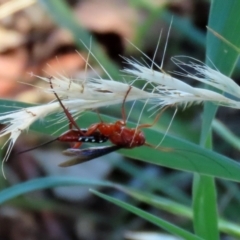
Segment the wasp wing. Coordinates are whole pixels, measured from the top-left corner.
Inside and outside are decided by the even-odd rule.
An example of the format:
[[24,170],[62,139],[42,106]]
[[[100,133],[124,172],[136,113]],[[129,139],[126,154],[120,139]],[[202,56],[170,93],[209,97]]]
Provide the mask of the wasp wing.
[[113,146],[89,147],[91,148],[81,149],[77,149],[71,148],[64,151],[63,152],[64,155],[71,156],[76,156],[76,158],[71,159],[60,164],[58,165],[61,167],[66,167],[71,166],[89,161],[98,157],[108,154],[112,152],[120,149],[121,147],[116,145],[112,145]]

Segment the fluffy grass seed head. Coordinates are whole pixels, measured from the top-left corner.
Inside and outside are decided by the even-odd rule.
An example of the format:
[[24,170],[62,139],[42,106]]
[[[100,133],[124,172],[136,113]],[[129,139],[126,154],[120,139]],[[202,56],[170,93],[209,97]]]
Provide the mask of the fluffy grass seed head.
[[[2,167],[4,163],[7,160],[14,145],[17,139],[22,132],[23,131],[29,128],[30,125],[37,120],[43,118],[54,111],[59,107],[57,103],[50,103],[52,104],[47,104],[44,106],[40,106],[25,108],[18,110],[14,112],[7,113],[0,116],[0,122],[7,125],[6,126],[6,127],[2,129],[0,133],[0,137],[2,137],[8,134],[10,134],[10,136],[8,140],[3,146],[4,147],[9,142],[6,154],[3,160],[2,161]],[[4,171],[3,173],[3,174],[5,178]]]
[[[53,77],[49,78],[39,77],[41,79],[49,83],[49,88],[43,89],[44,92],[53,94],[54,92],[58,94],[64,105],[72,115],[76,117],[86,110],[122,103],[126,93],[129,88],[129,84],[110,80],[99,79],[79,80],[72,80],[63,76],[58,77]],[[2,162],[2,164],[7,160],[14,144],[22,132],[30,127],[32,123],[49,115],[63,110],[58,102],[52,102],[50,103],[32,107],[24,108],[23,109],[7,113],[0,116],[0,122],[7,125],[0,133],[0,138],[10,133],[10,137],[3,147],[9,142],[6,154]],[[127,97],[126,101],[133,101],[137,100],[148,99],[156,95],[137,88],[132,86],[130,92]],[[50,86],[50,80],[53,87],[52,89]]]
[[[181,105],[185,107],[190,106],[193,104],[197,104],[208,101],[208,102],[212,102],[218,105],[225,106],[233,108],[240,108],[240,102],[229,98],[221,94],[214,91],[202,88],[193,87],[186,83],[178,79],[171,76],[160,69],[157,71],[151,67],[147,67],[137,62],[130,59],[125,59],[130,67],[123,70],[126,73],[135,76],[136,80],[143,80],[149,83],[154,84],[155,94],[159,94],[159,98],[151,98],[157,107],[161,108],[167,106],[175,105],[176,106]],[[205,65],[196,64],[190,63],[191,64],[186,64],[174,57],[174,62],[183,69],[183,66],[191,67],[193,69],[198,72],[196,75],[190,74],[179,74],[185,77],[189,77],[196,80],[215,87],[219,90],[226,92],[234,96],[239,96],[240,91],[240,87],[230,78],[211,68]],[[154,62],[153,65],[158,67]]]
[[[131,90],[128,95],[126,101],[146,100],[148,103],[152,103],[154,107],[161,109],[166,106],[176,106],[181,105],[185,107],[195,104],[210,101],[219,105],[235,108],[240,108],[240,102],[229,98],[217,92],[201,88],[193,87],[186,83],[166,73],[162,70],[162,63],[160,67],[152,61],[152,66],[145,66],[133,60],[124,58],[129,67],[122,71],[135,78],[131,85]],[[47,83],[49,87],[41,90],[46,93],[51,94],[56,93],[61,98],[64,105],[73,116],[77,117],[83,112],[87,110],[122,103],[126,93],[131,84],[100,78],[92,78],[87,80],[77,79],[70,79],[60,74],[50,78],[36,76]],[[4,145],[9,144],[3,163],[7,160],[14,144],[22,131],[28,129],[31,124],[37,120],[41,119],[48,115],[63,110],[58,102],[52,102],[47,104],[31,107],[0,115],[0,122],[8,125],[0,132],[0,137],[10,134],[8,141]],[[172,61],[187,73],[185,74],[177,74],[188,77],[212,86],[219,90],[226,92],[238,98],[240,91],[239,86],[231,79],[203,64],[194,63],[193,61],[186,63],[182,62],[180,57],[175,57]],[[133,86],[134,82],[140,80],[145,82],[144,88],[140,89]],[[184,68],[187,67],[195,70],[196,74],[189,73]],[[146,91],[147,86],[151,86],[151,92]],[[153,70],[153,66],[160,70]]]

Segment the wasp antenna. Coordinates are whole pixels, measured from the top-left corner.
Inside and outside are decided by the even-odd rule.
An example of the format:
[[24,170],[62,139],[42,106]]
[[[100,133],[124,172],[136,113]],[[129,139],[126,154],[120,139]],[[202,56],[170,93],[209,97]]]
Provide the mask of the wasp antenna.
[[59,139],[57,138],[54,139],[49,141],[42,144],[36,146],[32,148],[28,149],[18,152],[16,153],[19,154],[20,154],[28,152],[34,150],[38,148],[49,144]]
[[95,109],[95,111],[97,114],[99,118],[102,123],[104,122],[98,110],[99,109]]
[[71,129],[72,127],[72,125],[80,132],[82,133],[80,129],[72,116],[65,106],[63,104],[60,98],[54,89],[52,81],[53,77],[49,77],[49,80],[50,86],[53,91],[53,93],[57,99],[65,114],[69,121],[69,125]]
[[132,86],[129,86],[129,87],[124,97],[122,105],[122,119],[124,122],[124,124],[126,124],[126,120],[125,105],[127,97],[130,92],[132,88]]
[[156,149],[163,152],[171,152],[175,151],[175,149],[166,147],[162,147],[153,145],[149,143],[145,142],[144,145],[148,147]]
[[167,135],[167,134],[169,130],[176,115],[178,110],[178,108],[176,108],[174,113],[168,126],[161,141],[160,142],[157,146],[158,147],[161,145]]
[[169,105],[167,106],[166,106],[163,108],[161,110],[156,116],[152,123],[150,124],[142,124],[137,127],[138,130],[144,128],[149,128],[155,125],[158,121],[164,112],[167,108],[172,107]]

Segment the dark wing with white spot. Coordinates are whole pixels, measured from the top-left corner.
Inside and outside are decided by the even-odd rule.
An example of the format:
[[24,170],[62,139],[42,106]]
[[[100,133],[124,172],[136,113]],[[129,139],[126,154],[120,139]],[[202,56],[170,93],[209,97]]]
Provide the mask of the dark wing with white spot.
[[78,164],[86,162],[96,158],[110,153],[114,151],[118,150],[122,148],[121,146],[113,145],[112,146],[108,146],[94,147],[83,149],[77,149],[71,148],[64,151],[63,152],[64,155],[71,156],[76,156],[76,158],[71,159],[60,164],[59,165],[59,166],[64,167],[72,166]]

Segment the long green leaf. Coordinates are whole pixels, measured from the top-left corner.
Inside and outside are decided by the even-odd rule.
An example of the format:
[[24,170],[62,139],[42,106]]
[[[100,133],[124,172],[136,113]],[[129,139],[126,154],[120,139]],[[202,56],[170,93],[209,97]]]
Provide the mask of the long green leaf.
[[37,191],[35,190],[50,188],[62,186],[75,186],[73,185],[81,186],[79,185],[98,186],[113,187],[116,185],[114,184],[106,181],[92,180],[83,179],[69,176],[65,176],[65,177],[60,176],[58,177],[48,177],[31,180],[20,184],[18,184],[1,191],[0,194],[0,204],[1,204],[20,195],[33,191]]
[[[119,189],[128,195],[140,201],[155,207],[162,210],[166,211],[177,216],[181,216],[186,218],[189,219],[193,219],[193,213],[192,209],[188,206],[179,203],[169,199],[165,198],[152,194],[149,193],[145,191],[141,191],[122,187]],[[240,236],[240,225],[227,221],[223,219],[219,219],[219,230],[223,232],[239,238]]]
[[[213,178],[204,176],[195,176],[193,188],[194,198],[193,197],[194,219],[194,226],[197,234],[206,239],[218,239],[219,237],[217,226],[218,217],[217,210],[216,187]],[[239,13],[240,5],[240,1],[236,0],[225,1],[223,0],[214,0],[212,2],[208,26],[238,47],[240,43],[240,39],[239,34],[236,34],[239,28],[240,18]],[[207,49],[206,53],[207,57],[206,63],[212,67],[212,63],[223,73],[227,75],[231,74],[236,64],[238,57],[238,53],[232,48],[220,39],[208,32],[207,37]],[[217,107],[210,103],[206,103],[204,109],[204,113],[201,138],[201,145],[203,146],[207,139],[209,133],[210,135],[211,123],[217,110]]]
[[207,239],[219,239],[218,223],[217,202],[215,180],[211,177],[204,176],[198,175],[194,175],[193,196],[193,200],[194,220],[194,224],[195,230],[198,235]]
[[[186,171],[200,173],[204,175],[219,177],[235,181],[240,181],[240,164],[228,158],[216,153],[203,148],[197,145],[172,136],[166,136],[163,143],[162,147],[169,147],[168,151],[160,151],[162,150],[143,146],[133,149],[128,149],[120,151],[122,154],[131,158],[171,168]],[[42,133],[51,134],[56,131],[59,130],[62,125],[57,124],[53,124],[55,116],[47,118],[45,122],[37,122],[32,125],[31,129]],[[145,129],[144,131],[147,142],[148,142],[156,146],[164,136],[163,133],[154,129]],[[87,127],[91,124],[99,121],[97,114],[91,113],[87,113],[79,119],[78,122],[81,127]],[[11,105],[11,103],[18,107],[18,103],[14,102],[0,100],[0,105]],[[117,121],[116,119],[104,116],[104,121],[111,122]],[[130,128],[135,126],[133,124],[129,124]],[[21,102],[19,106],[24,106]],[[57,132],[57,136],[61,133]],[[61,130],[66,131],[66,128]],[[29,105],[24,104],[25,107]],[[6,110],[13,109],[10,108]],[[5,111],[6,107],[4,107]]]
[[182,229],[166,221],[151,214],[136,207],[114,198],[101,193],[94,190],[91,190],[91,192],[100,197],[117,205],[121,207],[150,222],[157,226],[158,226],[175,235],[187,240],[192,240],[203,239],[199,237],[198,237],[193,234]]
[[217,135],[218,134],[221,137],[228,143],[233,147],[237,149],[238,150],[240,150],[240,138],[229,129],[220,121],[216,119],[215,119],[212,124],[213,129]]

